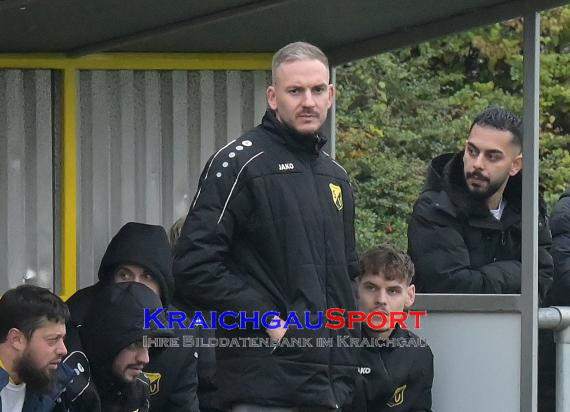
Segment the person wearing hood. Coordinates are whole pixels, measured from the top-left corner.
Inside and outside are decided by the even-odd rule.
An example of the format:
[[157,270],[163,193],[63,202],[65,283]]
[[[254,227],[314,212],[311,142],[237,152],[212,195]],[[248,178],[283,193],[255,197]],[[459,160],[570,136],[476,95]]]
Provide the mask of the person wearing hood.
[[[87,313],[98,292],[112,283],[135,282],[143,284],[159,296],[163,307],[176,311],[171,302],[174,286],[171,268],[172,261],[170,244],[166,232],[162,226],[130,222],[122,227],[110,242],[102,259],[98,273],[99,280],[95,285],[79,290],[66,302],[70,310],[72,320],[68,323],[66,343],[71,350],[82,350],[85,343],[80,334]],[[151,359],[144,369],[150,381],[150,399],[151,411],[198,412],[197,385],[197,362],[193,350],[181,345],[177,347],[152,348]],[[174,329],[175,334],[182,343],[184,334],[194,334],[192,330]]]
[[[144,337],[169,337],[173,335],[172,331],[167,329],[159,329],[157,323],[149,322],[149,328],[145,330],[145,307],[152,312],[162,307],[162,303],[156,294],[146,286],[136,282],[111,284],[97,290],[95,298],[87,310],[83,325],[79,330],[85,353],[88,359],[94,384],[88,387],[87,391],[95,392],[100,401],[101,412],[148,412],[150,405],[150,382],[142,371],[149,364],[149,348],[144,345]],[[69,411],[86,410],[81,399],[70,406]]]
[[[284,344],[293,340],[335,339],[338,335],[356,337],[356,329],[307,328],[307,323],[318,324],[319,315],[331,308],[355,310],[352,282],[358,274],[358,262],[355,250],[353,194],[346,171],[321,149],[327,140],[319,133],[333,101],[335,89],[331,83],[327,58],[320,49],[308,43],[296,42],[282,47],[273,57],[272,83],[267,90],[268,109],[260,125],[229,143],[212,156],[203,170],[197,191],[174,252],[174,269],[177,292],[205,310],[243,312],[249,317],[273,316],[270,327],[250,323],[233,329],[216,328],[216,337],[256,342],[271,339],[282,342],[280,347],[252,345],[216,348],[216,376],[222,405],[237,411],[320,411],[341,409],[350,399],[356,370],[352,347],[292,347]],[[285,321],[293,311],[298,316],[299,326],[287,328]]]
[[[442,155],[432,160],[428,173],[428,177],[422,193],[415,204],[408,229],[408,250],[416,269],[415,283],[418,292],[436,293],[516,294],[521,292],[521,270],[522,154],[522,122],[515,114],[502,108],[491,107],[479,114],[473,122],[463,152]],[[543,300],[552,280],[552,259],[548,251],[551,240],[544,204],[541,200],[539,218],[539,297]]]

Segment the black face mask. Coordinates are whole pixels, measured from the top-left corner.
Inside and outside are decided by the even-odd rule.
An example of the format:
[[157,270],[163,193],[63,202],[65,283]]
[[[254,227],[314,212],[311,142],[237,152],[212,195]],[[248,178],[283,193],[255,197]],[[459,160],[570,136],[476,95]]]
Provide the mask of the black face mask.
[[43,393],[47,393],[52,391],[56,380],[56,369],[50,370],[46,368],[42,369],[38,368],[31,357],[29,350],[26,350],[21,358],[15,363],[15,372],[22,381],[26,383],[26,387],[31,389],[31,390]]

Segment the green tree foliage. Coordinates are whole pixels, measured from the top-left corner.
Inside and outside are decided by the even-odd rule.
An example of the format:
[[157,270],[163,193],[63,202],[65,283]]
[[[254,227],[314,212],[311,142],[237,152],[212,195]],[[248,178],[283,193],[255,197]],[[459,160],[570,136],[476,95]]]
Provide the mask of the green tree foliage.
[[[438,154],[462,149],[471,121],[480,111],[491,105],[503,106],[521,114],[522,107],[522,36],[523,24],[520,18],[347,64],[337,69],[337,156],[351,174],[357,199],[357,240],[360,251],[382,242],[389,242],[403,249],[407,248],[406,231],[408,218],[415,200],[420,193],[429,161]],[[541,185],[548,203],[552,205],[570,182],[570,5],[543,13],[541,27],[540,167]]]

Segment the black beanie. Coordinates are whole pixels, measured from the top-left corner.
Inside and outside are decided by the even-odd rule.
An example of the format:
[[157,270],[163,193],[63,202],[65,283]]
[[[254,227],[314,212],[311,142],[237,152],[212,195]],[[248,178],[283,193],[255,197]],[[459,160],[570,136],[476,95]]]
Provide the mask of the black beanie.
[[110,242],[102,259],[98,274],[99,281],[108,281],[118,266],[124,264],[132,264],[141,266],[150,273],[160,286],[161,298],[164,307],[167,308],[173,292],[174,282],[172,274],[172,260],[171,249],[165,229],[161,226],[130,222],[123,226]]

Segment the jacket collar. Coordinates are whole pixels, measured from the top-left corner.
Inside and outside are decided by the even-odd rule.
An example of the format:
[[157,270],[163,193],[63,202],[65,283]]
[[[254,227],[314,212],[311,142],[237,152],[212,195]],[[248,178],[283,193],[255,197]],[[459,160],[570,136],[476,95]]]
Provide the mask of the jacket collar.
[[[399,324],[396,324],[395,328],[392,331],[390,335],[387,339],[393,340],[401,338],[407,339],[409,336],[406,331],[401,328]],[[387,345],[385,346],[377,346],[365,347],[364,349],[372,351],[387,351],[391,352],[398,347],[395,345]],[[370,339],[375,339],[370,336],[365,328],[363,328],[363,337]]]
[[[440,155],[431,161],[428,171],[428,176],[423,191],[437,191],[441,192],[439,205],[442,210],[455,217],[462,216],[466,218],[475,226],[494,228],[499,224],[491,215],[485,201],[471,196],[464,177],[463,152]],[[503,194],[503,199],[507,201],[507,209],[514,212],[514,216],[520,216],[522,196],[522,172],[519,172],[516,176],[510,177]],[[507,223],[503,218],[504,223]]]
[[0,368],[0,392],[9,382],[9,376],[7,372],[1,367]]
[[295,150],[305,152],[317,156],[328,139],[319,133],[311,134],[301,134],[278,120],[274,111],[268,109],[265,114],[262,120],[262,127],[267,130],[280,137],[284,142],[286,144]]

